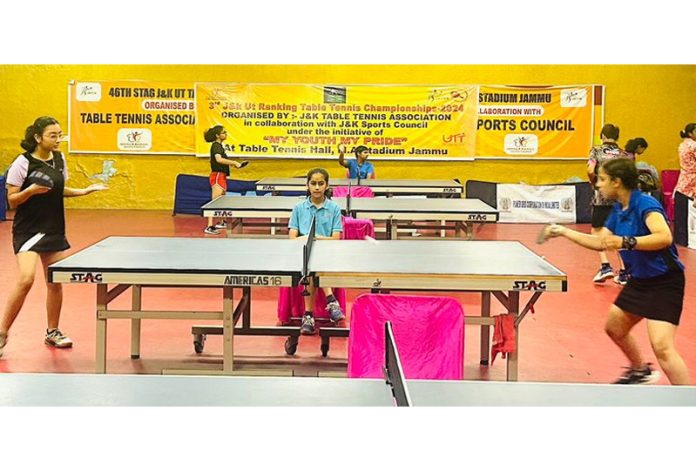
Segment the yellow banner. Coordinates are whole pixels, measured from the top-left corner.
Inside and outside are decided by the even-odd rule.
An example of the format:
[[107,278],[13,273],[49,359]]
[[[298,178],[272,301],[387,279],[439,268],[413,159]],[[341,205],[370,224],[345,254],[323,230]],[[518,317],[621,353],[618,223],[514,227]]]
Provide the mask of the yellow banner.
[[195,107],[193,84],[172,82],[124,81],[90,82],[72,81],[69,85],[69,152],[77,153],[158,154],[194,154],[194,137]]
[[481,85],[479,94],[476,156],[505,157],[585,157],[593,143],[593,135],[598,135],[597,125],[601,127],[601,123],[595,120],[597,109],[602,110],[601,86],[589,85],[534,87],[510,86],[491,86]]
[[478,86],[472,85],[456,85],[448,86],[354,85],[338,86],[299,84],[255,84],[197,83],[195,87],[197,116],[195,128],[196,155],[209,156],[210,143],[205,142],[203,135],[206,130],[216,125],[223,125],[229,134],[224,144],[229,154],[262,157],[318,157],[336,155],[339,142],[345,144],[349,154],[355,146],[363,145],[369,148],[373,156],[389,158],[412,158],[416,160],[428,158],[473,157],[475,149]]

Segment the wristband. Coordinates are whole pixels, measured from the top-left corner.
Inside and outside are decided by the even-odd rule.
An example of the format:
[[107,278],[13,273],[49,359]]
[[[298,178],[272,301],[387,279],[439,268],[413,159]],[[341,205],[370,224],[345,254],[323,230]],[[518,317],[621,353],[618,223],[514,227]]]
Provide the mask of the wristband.
[[623,236],[622,239],[622,248],[628,250],[634,250],[637,244],[637,240],[635,237],[631,236]]

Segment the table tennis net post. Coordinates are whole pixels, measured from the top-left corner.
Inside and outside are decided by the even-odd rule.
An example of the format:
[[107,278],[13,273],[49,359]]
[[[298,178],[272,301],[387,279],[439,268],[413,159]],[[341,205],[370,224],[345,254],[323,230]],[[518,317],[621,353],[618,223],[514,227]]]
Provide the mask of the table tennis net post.
[[383,368],[385,381],[391,388],[397,406],[402,407],[412,405],[410,394],[408,390],[395,340],[391,322],[385,322],[385,363]]
[[303,248],[303,264],[301,281],[300,281],[304,288],[302,295],[305,296],[309,296],[310,294],[307,288],[309,281],[309,261],[311,254],[312,247],[315,239],[316,233],[316,217],[313,217],[310,225],[310,229],[307,235],[307,241]]

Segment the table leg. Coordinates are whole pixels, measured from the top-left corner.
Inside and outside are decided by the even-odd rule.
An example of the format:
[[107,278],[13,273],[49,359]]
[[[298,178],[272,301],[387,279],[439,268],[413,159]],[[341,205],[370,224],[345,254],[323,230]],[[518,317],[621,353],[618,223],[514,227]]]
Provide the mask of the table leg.
[[224,287],[223,290],[223,374],[232,374],[233,370],[233,352],[234,332],[233,309],[233,287]]
[[[507,361],[507,381],[517,381],[518,377],[518,358],[520,346],[519,329],[517,321],[515,324],[515,334],[516,346],[515,351],[508,354]],[[508,312],[516,317],[519,315],[519,309],[520,291],[511,291],[508,295],[509,302],[508,305]]]
[[107,307],[108,285],[104,284],[97,284],[97,301],[96,324],[96,348],[95,369],[95,373],[100,374],[106,373],[106,358],[107,336],[107,319],[99,312],[106,311]]
[[[490,342],[490,325],[481,325],[480,342],[480,365],[489,366]],[[490,318],[491,294],[490,292],[482,292],[481,313],[481,318]]]
[[[141,327],[141,319],[137,318],[131,319],[131,359],[140,359],[140,349]],[[141,311],[142,307],[142,287],[138,285],[132,285],[132,311]]]

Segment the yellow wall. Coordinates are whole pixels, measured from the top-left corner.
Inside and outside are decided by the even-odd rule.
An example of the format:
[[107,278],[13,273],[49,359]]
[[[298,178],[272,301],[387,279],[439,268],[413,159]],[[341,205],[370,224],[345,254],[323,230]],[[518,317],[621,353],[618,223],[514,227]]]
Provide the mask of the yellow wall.
[[[663,66],[655,65],[422,65],[418,66],[266,65],[65,65],[0,65],[0,91],[3,105],[0,114],[0,170],[4,170],[20,152],[19,142],[26,127],[39,115],[52,115],[60,121],[67,133],[67,84],[70,79],[91,80],[140,79],[144,80],[253,82],[262,83],[347,83],[442,84],[463,83],[486,84],[601,84],[606,87],[605,120],[621,127],[621,144],[631,137],[642,136],[649,140],[650,147],[641,158],[661,169],[679,167],[676,149],[680,141],[679,132],[687,122],[696,122],[696,65]],[[176,156],[123,156],[74,154],[69,156],[70,186],[79,187],[89,185],[88,176],[101,172],[103,159],[114,159],[118,174],[110,180],[110,191],[101,194],[67,200],[67,207],[172,209],[175,177],[180,173],[208,175],[208,160]],[[478,160],[474,162],[376,162],[378,175],[382,178],[452,178],[537,184],[560,182],[572,176],[584,177],[584,162],[566,162],[492,161]],[[235,176],[241,179],[256,179],[266,176],[290,176],[301,174],[310,166],[326,166],[333,177],[343,176],[345,171],[333,161],[257,161]]]

